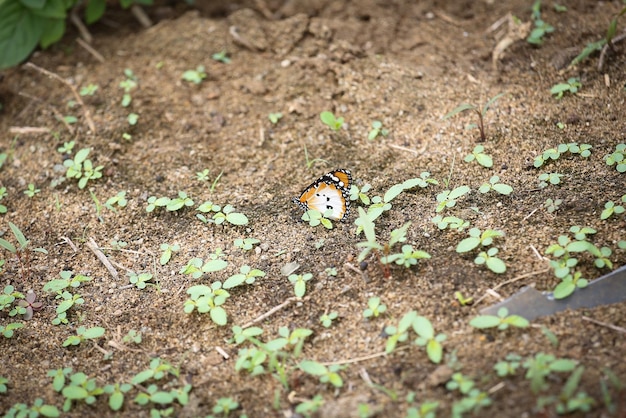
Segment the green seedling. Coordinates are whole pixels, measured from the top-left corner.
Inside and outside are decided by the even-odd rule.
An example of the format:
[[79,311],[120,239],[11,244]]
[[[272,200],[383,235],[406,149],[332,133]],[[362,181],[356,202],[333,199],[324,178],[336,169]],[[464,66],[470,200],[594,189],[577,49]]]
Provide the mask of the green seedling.
[[321,224],[328,229],[332,229],[333,227],[332,221],[328,218],[332,215],[333,210],[331,209],[326,210],[323,214],[314,209],[310,209],[303,213],[301,217],[302,220],[309,223],[310,226],[315,227]]
[[194,205],[194,201],[183,191],[178,191],[178,198],[171,199],[168,197],[160,197],[152,196],[148,198],[148,204],[145,211],[149,213],[154,211],[158,207],[165,207],[167,211],[173,212],[181,209],[185,207],[189,207]]
[[470,192],[470,188],[467,186],[460,186],[452,190],[445,190],[438,194],[436,197],[438,203],[436,209],[436,213],[442,212],[446,208],[450,208],[455,206],[459,198],[466,194]]
[[135,285],[139,289],[143,289],[150,285],[154,286],[154,283],[149,283],[153,278],[153,274],[145,272],[138,274],[133,272],[129,272],[129,283]]
[[37,194],[41,192],[41,190],[34,187],[36,186],[30,182],[27,187],[29,187],[23,193],[27,196],[31,198],[32,198]]
[[607,165],[611,166],[616,165],[616,170],[621,173],[626,172],[626,144],[622,143],[616,145],[615,152],[612,153],[605,156],[604,159]]
[[69,125],[76,124],[78,121],[77,117],[76,117],[72,115],[68,115],[59,119],[57,116],[57,120],[63,121],[65,123]]
[[455,291],[454,296],[461,306],[465,306],[472,305],[474,301],[472,297],[465,298],[461,292],[459,291]]
[[92,161],[87,158],[90,152],[90,148],[83,148],[76,153],[73,159],[68,159],[63,162],[63,165],[67,168],[66,173],[66,178],[70,179],[73,178],[78,179],[78,185],[80,189],[84,189],[86,186],[89,180],[95,180],[102,177],[102,172],[103,166],[94,167]]
[[97,386],[96,378],[88,378],[86,374],[80,372],[69,375],[69,383],[60,390],[65,400],[63,407],[63,412],[69,412],[72,406],[72,402],[82,401],[89,405],[96,403],[96,398],[104,392],[103,388]]
[[555,405],[558,415],[566,414],[578,411],[585,412],[589,412],[595,403],[594,399],[590,397],[584,392],[580,392],[576,393],[581,378],[584,371],[584,366],[578,366],[572,373],[561,390],[559,396],[550,396],[540,397],[537,401],[537,410],[544,410],[547,405]]
[[81,87],[80,91],[79,92],[80,96],[93,96],[99,88],[98,85],[92,84],[91,82],[91,84]]
[[241,249],[245,251],[252,250],[253,246],[260,243],[260,240],[252,238],[245,238],[243,239],[235,239],[234,242],[234,246]]
[[539,174],[538,178],[540,182],[538,186],[540,188],[544,188],[548,186],[548,184],[556,185],[561,183],[561,178],[565,175],[558,173],[544,173],[540,175]]
[[53,293],[56,293],[55,299],[61,300],[56,309],[57,318],[56,316],[52,322],[55,325],[64,324],[68,324],[67,315],[67,311],[74,306],[83,304],[84,300],[81,295],[72,293],[63,289],[70,288],[77,288],[80,284],[92,280],[88,277],[83,275],[76,275],[72,277],[73,271],[61,271],[60,273],[61,279],[52,280],[44,285],[43,290]]
[[469,391],[462,399],[453,403],[452,407],[451,416],[455,418],[464,416],[468,412],[472,412],[475,416],[477,410],[491,405],[492,401],[487,392],[481,391],[475,388]]
[[301,402],[296,406],[295,411],[298,414],[302,414],[306,418],[310,418],[324,405],[324,401],[322,396],[318,394],[314,396],[311,400]]
[[544,207],[549,212],[547,213],[552,213],[558,210],[563,201],[562,199],[554,199],[548,198],[544,203]]
[[499,193],[505,195],[509,195],[513,192],[513,188],[511,186],[499,182],[500,178],[496,174],[490,178],[489,183],[485,183],[480,186],[479,191],[484,194],[490,191],[490,190],[494,190]]
[[192,385],[188,384],[179,389],[174,388],[168,392],[160,390],[159,389],[156,384],[151,384],[142,392],[135,397],[134,402],[142,406],[147,405],[151,403],[159,406],[159,409],[153,407],[150,411],[150,416],[156,418],[173,416],[174,410],[173,406],[165,407],[168,405],[176,401],[182,405],[186,405],[189,400],[189,393],[192,389]]
[[235,367],[235,371],[246,370],[252,376],[256,376],[265,373],[265,368],[263,365],[268,359],[268,354],[266,350],[253,347],[249,348],[243,348],[238,351],[238,355]]
[[381,303],[380,297],[370,297],[367,302],[368,308],[364,310],[363,315],[364,318],[372,318],[372,317],[376,318],[387,310],[387,306]]
[[586,144],[579,144],[575,141],[570,143],[561,143],[555,148],[550,148],[543,151],[542,154],[535,157],[533,163],[534,167],[538,168],[550,161],[558,159],[562,155],[567,152],[574,154],[578,154],[584,158],[588,158],[591,154],[592,145]]
[[[3,290],[3,292],[0,296],[0,311],[4,310],[4,309],[12,306],[13,302],[17,299],[24,299],[25,295],[22,293],[15,290],[14,286],[10,285],[6,285]],[[14,313],[12,310],[9,316],[14,316],[18,314],[16,310]]]
[[[439,402],[425,402],[417,407],[411,407],[407,408],[407,413],[406,418],[436,418],[436,411],[439,406]],[[413,400],[409,401],[409,397],[407,394],[407,402],[412,404]]]
[[231,59],[227,56],[227,52],[226,50],[222,50],[222,51],[212,54],[211,58],[216,61],[221,62],[225,64],[227,64],[231,63]]
[[325,269],[325,274],[330,277],[336,277],[338,273],[336,268],[334,267],[329,267]]
[[497,257],[496,256],[499,250],[495,247],[491,247],[486,251],[481,251],[475,259],[474,262],[479,265],[485,264],[489,269],[495,273],[500,274],[504,273],[506,270],[506,265],[503,260]]
[[328,161],[323,159],[316,158],[314,159],[310,159],[306,145],[304,145],[305,162],[308,170],[309,169],[316,163],[319,162],[324,163],[328,163]]
[[179,377],[179,370],[167,362],[160,359],[161,358],[156,357],[151,359],[148,369],[142,371],[137,374],[131,379],[131,383],[135,385],[141,384],[150,380],[160,380],[164,378],[169,375],[171,375],[175,377]]
[[142,336],[141,332],[132,329],[128,331],[128,333],[121,340],[125,343],[129,343],[140,344],[142,341]]
[[166,206],[166,211],[176,211],[181,209],[187,207],[193,206],[194,202],[185,192],[179,190],[178,197],[170,200]]
[[297,328],[290,332],[288,327],[283,326],[279,328],[278,335],[282,337],[274,341],[283,341],[280,339],[283,338],[286,342],[286,346],[293,347],[292,353],[294,357],[299,357],[302,351],[305,339],[314,333],[312,330],[304,328]]
[[486,135],[484,125],[484,117],[486,113],[489,109],[498,99],[502,97],[505,93],[501,93],[488,100],[481,110],[478,106],[470,104],[462,104],[443,116],[443,120],[448,119],[462,112],[467,111],[473,111],[478,117],[479,121],[478,125],[473,124],[468,126],[469,129],[477,127],[480,132],[480,136],[482,141],[486,141]]
[[552,331],[545,326],[541,326],[541,330],[544,335],[552,345],[553,347],[557,348],[559,344],[558,338],[556,336]]
[[529,35],[526,40],[529,43],[535,45],[539,45],[543,44],[544,36],[554,31],[554,27],[541,19],[541,0],[536,0],[533,4],[532,9],[532,13],[531,18],[534,24],[534,27]]
[[417,264],[419,259],[429,259],[432,257],[427,252],[419,250],[414,250],[413,246],[408,244],[402,246],[402,252],[398,253],[392,254],[382,257],[381,262],[385,264],[395,263],[399,265],[402,265],[407,268]]
[[321,383],[329,383],[338,388],[343,387],[343,381],[341,377],[337,372],[341,369],[341,365],[332,365],[327,367],[322,364],[312,360],[303,360],[298,365],[299,369],[308,374],[319,377]]
[[71,345],[75,346],[87,339],[96,339],[102,337],[105,333],[105,328],[101,327],[95,327],[87,328],[83,326],[79,326],[76,331],[78,335],[69,337],[63,342],[63,346],[66,347]]
[[441,215],[437,215],[431,219],[431,223],[432,222],[437,225],[438,229],[443,230],[447,228],[454,229],[461,231],[470,226],[470,222],[459,218],[454,216],[450,216],[442,217]]
[[83,275],[78,274],[73,276],[73,272],[68,270],[64,270],[59,273],[62,279],[56,279],[48,281],[44,286],[42,290],[54,293],[58,293],[65,289],[69,287],[74,288],[78,288],[81,284],[92,280],[90,277]]
[[0,333],[6,338],[11,338],[14,334],[14,330],[24,327],[24,324],[20,323],[9,323],[5,325],[0,325]]
[[333,321],[337,319],[338,315],[339,314],[335,311],[321,315],[319,319],[321,324],[326,328],[328,328],[332,325]]
[[419,346],[426,347],[426,351],[429,359],[432,363],[438,364],[441,362],[443,355],[443,348],[441,344],[447,338],[445,334],[439,334],[435,335],[434,329],[431,322],[427,318],[418,315],[413,320],[412,325],[413,329],[418,336],[415,341],[415,344]]
[[[421,188],[425,188],[431,185],[437,185],[440,183],[436,179],[430,178],[431,172],[424,171],[420,173],[420,177],[407,180],[401,184],[403,190],[411,189],[417,186]],[[390,191],[394,188],[392,187]]]
[[385,334],[388,335],[385,351],[388,354],[392,352],[396,348],[397,344],[403,342],[407,341],[409,334],[408,332],[418,314],[414,311],[410,311],[403,316],[400,320],[397,326],[393,325],[387,326],[384,329]]
[[[234,212],[234,207],[231,205],[226,205],[222,210],[221,206],[214,204],[210,201],[204,201],[196,210],[202,213],[195,215],[198,219],[205,223],[214,223],[219,225],[227,221],[232,224],[240,226],[248,224],[248,218],[242,213]],[[212,218],[207,218],[204,214],[210,213],[214,212]]]
[[305,295],[306,291],[306,282],[312,279],[313,275],[310,273],[306,273],[301,275],[296,274],[292,274],[288,276],[288,280],[294,285],[294,293],[296,297],[301,298]]
[[134,126],[137,124],[139,117],[139,115],[135,113],[131,113],[127,116],[127,120],[130,126]]
[[[624,206],[615,204],[613,201],[608,201],[605,205],[600,218],[603,220],[607,219],[614,214],[621,214],[625,212]],[[621,196],[621,203],[626,203],[626,195]]]
[[218,248],[215,253],[211,255],[209,260],[205,263],[201,258],[193,258],[188,261],[187,265],[180,269],[180,273],[189,275],[195,279],[201,277],[203,273],[210,273],[219,271],[224,269],[228,266],[228,262],[220,258],[224,256],[223,255],[220,248]]
[[370,205],[371,201],[367,193],[371,188],[371,184],[366,184],[361,188],[353,184],[350,189],[350,200],[353,201],[359,200],[365,205]]
[[480,246],[489,246],[493,244],[493,239],[499,237],[503,237],[504,233],[501,231],[488,229],[481,233],[480,229],[476,228],[470,228],[469,233],[470,237],[464,239],[457,245],[456,252],[461,253],[468,252]]
[[186,293],[191,297],[184,302],[184,312],[188,314],[192,313],[195,308],[199,313],[209,313],[212,321],[216,324],[222,326],[226,325],[227,321],[227,316],[226,312],[222,306],[226,301],[230,295],[225,289],[223,289],[220,282],[214,282],[210,287],[206,285],[196,285],[189,288]]
[[573,94],[577,93],[582,86],[579,78],[575,77],[571,77],[566,82],[553,85],[550,91],[551,95],[555,96],[557,100],[562,98],[565,93],[569,93]]
[[[11,222],[8,222],[9,227],[18,244],[17,247],[10,242],[0,237],[0,248],[3,248],[16,256],[21,270],[23,279],[27,279],[30,275],[30,251],[29,251],[30,240],[27,240],[21,230],[16,225]],[[33,248],[32,251],[47,254],[48,252],[43,248]],[[4,260],[0,263],[0,267],[4,264]]]
[[96,215],[97,219],[101,222],[105,222],[104,221],[101,215],[102,209],[103,207],[94,192],[90,189],[88,191],[93,202],[94,202],[94,206],[96,210]]
[[569,372],[574,370],[577,364],[576,361],[569,359],[558,359],[553,355],[540,352],[533,357],[528,359],[523,363],[523,367],[527,370],[525,378],[530,381],[530,386],[533,393],[536,394],[547,389],[548,385],[545,378],[552,372]]
[[577,271],[573,274],[569,274],[565,276],[562,280],[555,288],[553,292],[554,299],[561,299],[565,298],[569,296],[578,288],[583,288],[587,287],[589,283],[588,280],[582,277],[582,273]]
[[223,397],[218,399],[216,405],[212,409],[213,414],[220,414],[225,417],[229,415],[231,411],[233,411],[239,408],[239,403],[233,399],[229,397]]
[[235,325],[231,328],[233,332],[233,339],[228,341],[238,345],[246,341],[249,341],[257,345],[263,345],[256,337],[262,335],[264,329],[257,327],[249,327],[244,329],[239,326]]
[[611,50],[615,51],[613,39],[617,31],[617,25],[618,19],[626,13],[626,6],[611,19],[604,38],[594,42],[588,43],[581,52],[581,53],[572,60],[569,66],[577,65],[596,51],[602,50],[607,44]]
[[[0,187],[0,201],[6,197],[7,195],[6,187]],[[4,214],[7,213],[8,210],[6,206],[0,203],[0,214]]]
[[52,386],[54,390],[60,393],[65,386],[66,378],[71,375],[73,369],[68,367],[68,368],[59,369],[53,370],[49,370],[46,375],[53,378]]
[[268,117],[271,123],[273,124],[277,124],[279,120],[283,117],[283,114],[279,112],[275,112],[277,113],[269,113]]
[[499,377],[513,376],[516,374],[517,370],[521,364],[521,356],[514,354],[508,354],[505,358],[505,360],[499,362],[494,365],[494,369]]
[[459,390],[463,394],[467,394],[474,388],[475,382],[471,379],[465,376],[462,373],[458,372],[451,375],[451,380],[446,383],[446,389],[450,391]]
[[344,117],[336,117],[332,112],[328,111],[324,111],[320,113],[320,118],[323,123],[333,130],[336,131],[340,130],[344,123]]
[[474,327],[479,329],[492,328],[496,327],[500,330],[504,330],[511,326],[521,328],[525,328],[529,326],[529,321],[526,319],[518,315],[508,315],[508,310],[506,307],[502,307],[497,311],[497,316],[491,315],[481,315],[470,320],[469,324]]
[[571,253],[589,253],[595,258],[594,263],[597,268],[602,268],[604,267],[613,268],[613,265],[609,258],[612,252],[609,247],[603,247],[599,248],[592,243],[586,240],[588,234],[595,234],[596,230],[592,228],[573,226],[569,231],[575,236],[573,241],[566,235],[558,236],[557,243],[549,246],[546,250],[546,254],[559,258],[556,260],[551,260],[550,265],[554,270],[555,276],[563,281],[555,288],[554,295],[558,298],[563,298],[568,296],[577,288],[582,288],[588,286],[588,281],[581,277],[580,273],[575,272],[574,269],[578,263],[578,258],[572,257]]
[[257,277],[265,277],[266,273],[258,269],[253,269],[246,265],[245,265],[240,268],[240,273],[230,276],[223,284],[223,289],[230,289],[244,284],[253,284]]
[[210,171],[209,169],[205,169],[201,172],[196,172],[196,180],[203,182],[205,182],[209,180],[209,175]]
[[174,253],[178,252],[181,248],[179,244],[169,245],[171,244],[164,243],[160,245],[160,249],[162,252],[159,261],[161,265],[166,265],[170,260],[173,254]]
[[368,136],[368,140],[372,141],[372,140],[376,139],[379,135],[385,137],[389,134],[388,130],[384,128],[381,121],[376,120],[371,123],[372,128],[369,132]]
[[132,70],[128,69],[125,69],[123,74],[127,77],[122,81],[120,82],[119,87],[124,90],[124,94],[122,99],[122,103],[121,103],[123,107],[128,107],[132,101],[132,97],[130,93],[133,90],[137,87],[137,79]]
[[183,73],[181,78],[186,81],[193,83],[197,85],[201,83],[207,76],[204,65],[200,65],[194,70],[188,70]]
[[472,153],[465,156],[464,159],[465,162],[477,161],[480,165],[487,168],[491,168],[493,165],[493,161],[492,157],[484,152],[484,145],[478,145],[473,149]]
[[53,405],[45,404],[42,398],[36,398],[31,407],[23,403],[16,403],[8,410],[4,416],[8,418],[12,418],[15,417],[20,418],[24,417],[33,418],[41,416],[48,417],[59,417],[60,413],[57,407]]
[[110,384],[103,387],[103,391],[109,395],[109,406],[112,411],[119,411],[122,407],[124,403],[125,398],[125,394],[132,389],[132,385],[128,383],[121,384],[117,383],[113,385]]
[[128,246],[128,243],[122,240],[112,239],[109,242],[109,244],[113,250],[119,251]]
[[116,211],[115,210],[113,206],[116,205],[121,208],[126,207],[128,202],[126,198],[126,191],[121,191],[116,194],[116,195],[109,198],[105,203],[105,207],[106,207],[110,210]]

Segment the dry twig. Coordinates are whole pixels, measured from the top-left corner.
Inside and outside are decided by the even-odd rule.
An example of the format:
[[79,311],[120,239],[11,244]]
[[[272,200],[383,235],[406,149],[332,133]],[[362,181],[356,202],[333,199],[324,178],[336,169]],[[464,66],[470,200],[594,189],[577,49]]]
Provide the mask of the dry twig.
[[582,316],[582,319],[593,323],[602,326],[609,328],[618,332],[620,332],[626,334],[626,328],[620,327],[615,325],[600,321],[594,319],[586,316]]
[[82,47],[89,53],[97,60],[101,63],[104,63],[105,61],[104,57],[94,48],[81,38],[77,38],[76,40],[78,44]]
[[95,241],[90,237],[86,245],[91,250],[107,269],[114,279],[118,279],[119,275],[117,271],[109,261],[107,257],[104,254],[99,248]]
[[292,297],[287,299],[282,303],[266,312],[255,319],[249,322],[242,326],[243,329],[247,328],[265,319],[270,316],[276,312],[297,301],[302,300],[296,297]]
[[[504,286],[526,278],[536,275],[548,272],[550,269],[550,267],[545,268],[545,269],[528,273],[518,276],[514,278],[501,283],[488,290],[495,291]],[[486,293],[478,299],[475,303],[476,304],[480,303],[489,293]]]
[[77,103],[81,105],[87,123],[91,132],[94,134],[96,133],[96,129],[94,124],[91,118],[89,110],[85,105],[83,101],[75,87],[67,81],[58,75],[45,69],[38,66],[28,61],[24,66],[35,70],[49,77],[57,80],[69,87],[72,92]]

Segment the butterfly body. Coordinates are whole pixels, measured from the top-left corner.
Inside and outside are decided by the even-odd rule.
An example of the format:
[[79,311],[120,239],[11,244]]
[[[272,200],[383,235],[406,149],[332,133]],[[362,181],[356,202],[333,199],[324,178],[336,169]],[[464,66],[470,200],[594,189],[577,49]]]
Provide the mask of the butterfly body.
[[323,175],[302,191],[300,198],[294,198],[293,202],[299,205],[301,209],[306,210],[314,209],[323,214],[330,210],[331,212],[327,217],[332,220],[342,220],[349,214],[350,206],[349,195],[352,179],[350,171],[345,169],[338,169]]

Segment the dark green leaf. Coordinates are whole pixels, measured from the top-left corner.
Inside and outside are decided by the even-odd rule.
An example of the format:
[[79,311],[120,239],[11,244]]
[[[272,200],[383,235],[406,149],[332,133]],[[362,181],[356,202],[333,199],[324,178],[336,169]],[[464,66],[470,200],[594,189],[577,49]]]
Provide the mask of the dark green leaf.
[[94,23],[100,19],[103,15],[105,10],[106,4],[106,0],[89,0],[86,7],[85,12],[85,19],[88,24]]

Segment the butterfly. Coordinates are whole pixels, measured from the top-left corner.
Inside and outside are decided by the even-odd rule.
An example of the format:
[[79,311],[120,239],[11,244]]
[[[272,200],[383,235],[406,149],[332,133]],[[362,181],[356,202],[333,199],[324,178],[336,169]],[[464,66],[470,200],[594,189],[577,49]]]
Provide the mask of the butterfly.
[[293,198],[293,202],[299,205],[304,211],[313,209],[318,211],[323,214],[329,209],[333,212],[327,217],[332,220],[338,220],[342,221],[349,213],[350,208],[349,191],[352,182],[351,171],[344,169],[337,169],[322,176],[315,181],[303,190],[299,198]]

